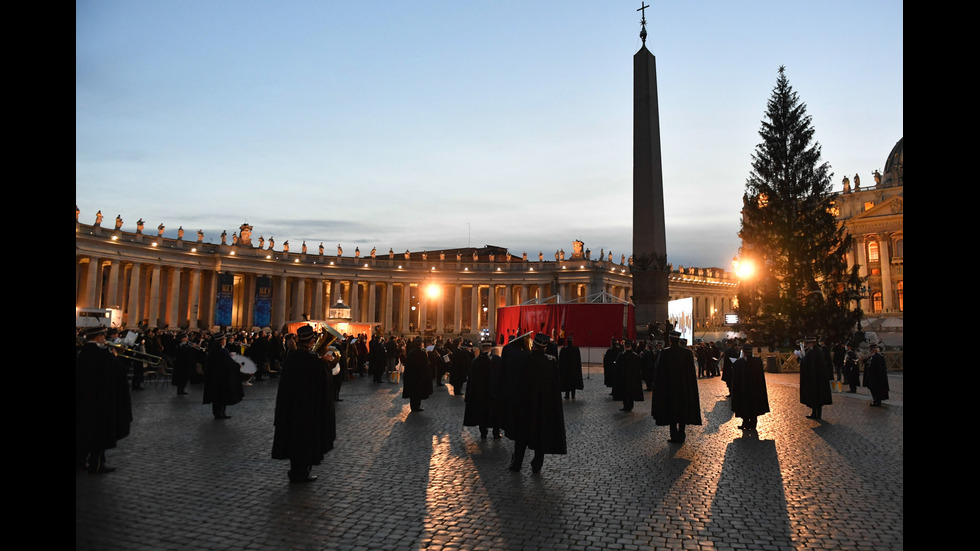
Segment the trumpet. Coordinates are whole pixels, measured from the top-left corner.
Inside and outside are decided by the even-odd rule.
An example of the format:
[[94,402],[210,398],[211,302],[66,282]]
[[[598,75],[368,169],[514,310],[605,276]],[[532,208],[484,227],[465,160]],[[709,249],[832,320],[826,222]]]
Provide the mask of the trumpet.
[[143,362],[151,366],[156,366],[160,364],[162,360],[162,357],[146,353],[135,349],[123,343],[106,343],[107,346],[115,350],[117,356],[137,361]]

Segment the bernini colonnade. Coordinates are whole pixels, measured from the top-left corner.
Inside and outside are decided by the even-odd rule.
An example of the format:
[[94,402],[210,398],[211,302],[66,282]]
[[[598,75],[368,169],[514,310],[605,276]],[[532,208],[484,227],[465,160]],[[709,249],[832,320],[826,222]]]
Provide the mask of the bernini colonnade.
[[[330,319],[330,308],[340,303],[350,308],[351,321],[380,327],[385,334],[420,333],[420,329],[440,334],[474,334],[484,327],[494,331],[496,307],[530,302],[629,301],[632,277],[627,265],[581,257],[562,260],[524,259],[498,247],[361,256],[279,251],[249,245],[204,243],[200,236],[196,242],[101,227],[101,219],[91,226],[76,221],[76,307],[121,307],[124,323],[128,328],[144,323],[151,327],[209,328],[218,325],[217,299],[221,292],[230,299],[230,327],[251,328],[261,319],[274,329],[307,315],[312,319]],[[670,276],[671,298],[695,296],[696,316],[705,326],[718,325],[723,314],[732,311],[736,285],[727,272],[713,268],[673,271]],[[267,303],[269,312],[256,312],[257,304]]]

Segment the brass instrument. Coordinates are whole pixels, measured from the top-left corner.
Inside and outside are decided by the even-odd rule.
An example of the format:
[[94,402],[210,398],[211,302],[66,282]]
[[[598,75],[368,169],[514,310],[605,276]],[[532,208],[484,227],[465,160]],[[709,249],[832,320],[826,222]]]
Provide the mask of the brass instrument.
[[138,350],[123,343],[106,343],[106,346],[114,349],[117,356],[137,361],[143,362],[151,366],[158,366],[162,361],[162,357],[146,353]]
[[[313,353],[319,357],[327,353],[328,347],[334,342],[342,337],[342,334],[329,325],[323,324],[324,331],[320,333],[310,350]],[[334,348],[333,353],[335,357],[339,357],[340,353]]]

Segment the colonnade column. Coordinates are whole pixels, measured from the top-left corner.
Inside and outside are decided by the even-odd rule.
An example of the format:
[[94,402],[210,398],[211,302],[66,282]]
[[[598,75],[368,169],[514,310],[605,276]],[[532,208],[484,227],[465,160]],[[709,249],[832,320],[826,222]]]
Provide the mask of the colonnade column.
[[141,266],[139,263],[133,262],[130,275],[130,288],[127,309],[127,325],[134,328],[142,319],[140,286],[141,282],[140,276]]
[[436,326],[435,330],[436,334],[440,334],[444,331],[445,325],[445,294],[447,290],[445,285],[440,284],[440,289],[436,301],[437,312],[436,321]]
[[161,270],[161,265],[153,265],[151,273],[148,312],[148,322],[150,327],[157,327],[159,323],[160,284]]
[[272,318],[275,329],[280,329],[285,324],[286,316],[286,275],[277,275],[273,277],[273,297]]
[[314,281],[311,318],[314,319],[323,319],[325,318],[323,305],[324,299],[323,300],[324,290],[324,280],[320,278],[316,278]]
[[454,333],[458,335],[462,330],[462,285],[458,284],[454,284],[454,313],[453,317],[454,323]]
[[387,282],[385,290],[385,301],[384,324],[384,330],[393,333],[392,320],[393,322],[393,306],[394,284],[391,282]]
[[[868,267],[867,256],[867,240],[864,238],[860,238],[856,240],[857,242],[857,262],[861,267],[861,276],[868,277],[870,274]],[[866,306],[863,299],[858,299],[858,305],[863,311]]]
[[475,333],[479,330],[480,312],[480,293],[478,284],[473,284],[471,287],[471,323],[470,332]]
[[410,300],[411,292],[409,282],[402,283],[401,310],[401,319],[400,330],[403,334],[409,332],[410,316]]
[[497,293],[495,284],[491,283],[490,286],[488,296],[487,325],[491,335],[495,335],[495,321],[497,305]]
[[879,249],[879,261],[881,273],[882,288],[883,312],[890,312],[894,310],[893,291],[891,277],[891,266],[890,262],[891,254],[891,240],[887,234],[878,234],[877,238]]
[[366,320],[373,324],[377,324],[376,315],[376,292],[375,283],[369,281],[367,284],[367,299],[368,306]]
[[352,321],[364,321],[361,314],[361,307],[359,297],[359,282],[352,278],[350,281],[350,303],[349,305],[351,309]]
[[292,307],[293,312],[292,319],[301,319],[303,313],[309,314],[309,312],[305,312],[305,286],[306,280],[302,277],[297,277],[293,294]]
[[418,296],[419,310],[418,325],[415,329],[421,333],[427,328],[427,305],[429,298],[422,284],[420,283],[417,290]]
[[192,328],[198,327],[200,319],[200,288],[201,274],[200,270],[194,269],[189,272],[190,279],[189,282],[189,295],[188,299],[189,313],[189,327]]
[[179,308],[180,300],[181,269],[177,267],[171,268],[171,277],[167,300],[167,308],[168,312],[166,317],[166,321],[169,326],[175,327],[181,325],[182,320],[180,318]]
[[121,306],[121,302],[118,295],[119,293],[119,277],[121,260],[114,260],[110,261],[109,278],[106,296],[106,304],[102,306]]

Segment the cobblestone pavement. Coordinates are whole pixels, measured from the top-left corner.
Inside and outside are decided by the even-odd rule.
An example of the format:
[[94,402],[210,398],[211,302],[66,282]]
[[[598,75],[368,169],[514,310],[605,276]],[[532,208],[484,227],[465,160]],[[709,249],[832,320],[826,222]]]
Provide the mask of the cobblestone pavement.
[[320,480],[303,486],[287,484],[287,462],[270,459],[276,381],[263,381],[247,388],[245,401],[227,409],[232,419],[216,422],[201,401],[202,386],[190,386],[191,395],[178,397],[167,382],[149,384],[146,391],[133,393],[134,419],[131,435],[106,454],[116,472],[104,475],[76,474],[76,550],[172,550],[583,549],[903,549],[903,375],[890,374],[891,398],[882,408],[871,408],[866,388],[856,395],[836,393],[821,422],[804,418],[809,411],[798,402],[798,374],[766,374],[772,412],[760,418],[757,435],[742,434],[725,398],[726,390],[719,377],[699,380],[704,425],[689,428],[685,445],[667,444],[667,428],[655,426],[646,400],[627,415],[610,397],[595,366],[584,390],[564,403],[569,454],[546,457],[543,472],[532,475],[528,459],[521,473],[506,470],[513,443],[506,439],[481,441],[477,429],[461,427],[465,402],[443,386],[423,404],[424,412],[410,414],[399,385],[360,378],[344,384],[338,408],[338,440],[323,465],[313,468]]

